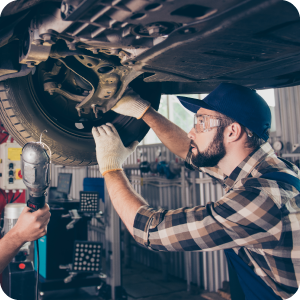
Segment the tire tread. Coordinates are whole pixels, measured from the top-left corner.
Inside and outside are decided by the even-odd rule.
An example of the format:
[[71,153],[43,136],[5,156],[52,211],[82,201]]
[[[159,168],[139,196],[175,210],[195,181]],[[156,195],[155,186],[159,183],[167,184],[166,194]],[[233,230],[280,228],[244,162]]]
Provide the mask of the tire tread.
[[[35,142],[34,138],[32,137],[30,133],[26,131],[22,124],[21,124],[13,107],[9,94],[10,88],[4,82],[0,82],[0,113],[1,121],[3,122],[5,127],[9,134],[13,136],[16,141],[20,146],[24,146],[27,142]],[[76,159],[73,158],[60,156],[55,158],[53,155],[51,159],[53,163],[60,163],[64,161],[71,160],[72,163],[76,162]],[[79,159],[78,162],[82,162]]]

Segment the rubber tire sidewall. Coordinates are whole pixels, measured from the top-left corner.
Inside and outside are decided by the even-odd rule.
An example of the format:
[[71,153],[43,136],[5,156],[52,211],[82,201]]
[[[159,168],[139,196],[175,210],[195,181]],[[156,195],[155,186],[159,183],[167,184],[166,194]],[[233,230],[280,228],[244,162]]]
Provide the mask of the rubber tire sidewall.
[[[0,113],[1,119],[6,129],[14,138],[20,146],[24,146],[26,143],[39,141],[41,133],[45,130],[48,130],[43,135],[43,142],[47,144],[52,151],[52,162],[57,164],[78,166],[93,165],[97,164],[95,148],[95,144],[92,135],[85,137],[69,132],[57,124],[44,112],[40,106],[33,86],[31,74],[29,75],[0,82],[0,98],[1,102]],[[126,138],[133,141],[134,135],[136,140],[141,140],[148,133],[149,127],[141,120],[119,115],[118,119],[125,124],[124,128],[119,128],[119,133],[125,146],[128,146],[128,142],[124,141]],[[159,102],[158,97],[160,98],[160,89],[153,93],[153,85],[144,83],[138,84],[137,88],[141,90],[144,98],[156,98],[153,104],[154,108],[158,109]],[[149,89],[142,86],[143,84],[149,85]]]

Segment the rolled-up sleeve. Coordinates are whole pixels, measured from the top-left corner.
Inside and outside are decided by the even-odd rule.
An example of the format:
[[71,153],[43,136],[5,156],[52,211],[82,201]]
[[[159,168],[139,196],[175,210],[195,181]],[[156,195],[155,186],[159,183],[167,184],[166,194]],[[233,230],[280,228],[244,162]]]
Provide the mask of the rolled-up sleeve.
[[214,203],[209,203],[205,206],[198,206],[191,208],[181,208],[174,210],[156,210],[146,205],[141,207],[137,212],[134,223],[134,238],[140,244],[155,251],[184,251],[217,250],[245,246],[269,249],[276,247],[280,238],[282,229],[281,212],[272,199],[265,193],[258,189],[248,189],[234,190],[228,193],[218,201]]

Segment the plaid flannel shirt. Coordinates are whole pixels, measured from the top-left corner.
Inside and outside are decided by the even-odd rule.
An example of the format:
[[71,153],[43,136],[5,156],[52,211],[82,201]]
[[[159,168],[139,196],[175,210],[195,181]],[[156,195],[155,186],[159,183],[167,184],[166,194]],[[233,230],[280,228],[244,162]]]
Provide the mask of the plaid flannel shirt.
[[300,171],[294,164],[289,167],[282,161],[278,159],[269,143],[264,144],[242,161],[228,177],[222,174],[218,168],[198,168],[192,165],[191,159],[192,151],[188,153],[186,161],[192,167],[208,174],[223,182],[226,194],[216,202],[209,202],[206,206],[186,207],[173,210],[156,210],[146,205],[141,207],[137,212],[134,223],[134,238],[140,244],[153,250],[160,251],[211,251],[232,248],[264,281],[268,285],[273,289],[276,294],[285,299],[291,297],[297,290],[300,283],[300,194],[291,184],[260,178],[261,175],[271,172],[283,172],[300,178]]

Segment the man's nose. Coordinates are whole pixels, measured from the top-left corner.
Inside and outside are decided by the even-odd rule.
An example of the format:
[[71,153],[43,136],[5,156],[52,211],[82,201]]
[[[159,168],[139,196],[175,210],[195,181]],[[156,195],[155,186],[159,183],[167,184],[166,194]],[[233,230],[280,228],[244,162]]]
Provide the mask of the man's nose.
[[189,139],[194,140],[196,136],[195,128],[192,128],[188,134],[187,133],[188,138],[191,138]]

